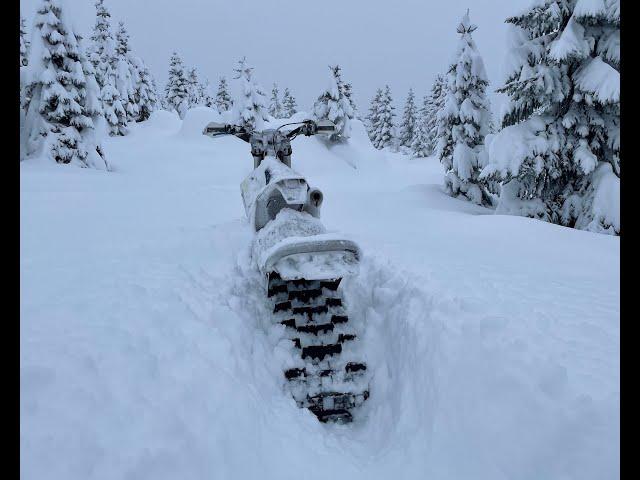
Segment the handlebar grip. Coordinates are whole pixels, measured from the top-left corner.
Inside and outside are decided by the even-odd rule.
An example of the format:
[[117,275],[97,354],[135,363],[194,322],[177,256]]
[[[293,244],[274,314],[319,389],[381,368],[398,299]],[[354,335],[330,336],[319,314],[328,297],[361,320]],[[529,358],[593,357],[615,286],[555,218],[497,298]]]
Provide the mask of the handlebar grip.
[[229,133],[229,125],[219,123],[215,122],[211,122],[205,127],[204,132],[205,134],[228,133]]
[[335,131],[335,125],[317,125],[316,130],[317,133],[334,133]]

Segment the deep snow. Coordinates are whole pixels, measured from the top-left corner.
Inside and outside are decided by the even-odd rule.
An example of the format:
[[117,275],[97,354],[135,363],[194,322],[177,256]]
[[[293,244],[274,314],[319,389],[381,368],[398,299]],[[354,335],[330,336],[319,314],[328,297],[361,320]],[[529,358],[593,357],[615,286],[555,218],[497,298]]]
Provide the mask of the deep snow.
[[130,136],[105,141],[113,173],[53,165],[36,159],[21,162],[21,476],[25,479],[253,478],[446,479],[598,479],[619,477],[619,237],[579,231],[525,218],[500,215],[443,194],[441,165],[433,158],[417,159],[371,149],[360,125],[353,129],[351,143],[327,148],[319,139],[301,137],[294,141],[293,166],[325,194],[322,223],[357,240],[365,254],[360,275],[343,283],[353,321],[363,326],[366,359],[373,372],[371,395],[355,425],[320,425],[310,412],[299,409],[283,389],[282,366],[287,357],[266,321],[261,280],[248,261],[251,232],[245,220],[238,186],[253,164],[247,144],[230,137],[212,139],[200,135],[203,122],[216,116],[200,108],[182,121],[167,112],[158,112],[147,122],[134,126]]

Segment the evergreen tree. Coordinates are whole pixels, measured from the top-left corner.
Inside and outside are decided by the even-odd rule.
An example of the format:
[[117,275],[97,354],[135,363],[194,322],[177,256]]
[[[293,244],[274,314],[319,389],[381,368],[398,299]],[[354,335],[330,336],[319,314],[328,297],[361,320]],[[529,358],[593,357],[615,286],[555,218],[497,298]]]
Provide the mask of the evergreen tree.
[[277,118],[282,118],[282,106],[280,102],[278,85],[274,82],[272,90],[272,94],[269,105],[269,113],[272,117]]
[[297,111],[297,104],[295,98],[291,94],[288,88],[285,88],[283,96],[282,107],[283,105],[283,117],[288,118],[292,117]]
[[234,105],[227,89],[227,82],[225,77],[221,77],[219,81],[218,90],[216,94],[215,100],[215,104],[217,108],[219,113],[230,110],[229,109]]
[[210,83],[208,79],[205,79],[205,82],[199,84],[200,88],[201,104],[207,107],[212,108],[214,105],[214,100],[210,94]]
[[380,95],[372,109],[371,122],[371,131],[370,135],[373,145],[376,149],[380,149],[393,146],[395,139],[393,117],[395,116],[392,101],[390,88],[387,84],[384,90],[380,90]]
[[431,95],[424,96],[423,105],[416,120],[415,132],[414,137],[410,146],[412,157],[427,157],[433,153],[432,143],[432,139],[430,135],[429,124],[430,118],[428,112]]
[[120,94],[116,87],[116,79],[115,68],[117,68],[117,60],[116,45],[111,32],[110,21],[110,14],[104,5],[104,0],[96,0],[96,22],[91,39],[92,43],[89,54],[89,59],[93,66],[96,80],[100,88],[100,96],[102,103],[103,113],[108,124],[110,135],[124,135],[128,132],[126,126],[127,120],[127,114],[121,101]]
[[470,22],[468,10],[458,26],[457,31],[461,36],[455,57],[455,61],[450,67],[447,74],[447,93],[444,107],[438,114],[438,134],[437,153],[445,170],[445,189],[449,195],[464,197],[477,204],[492,205],[493,198],[485,182],[479,179],[484,151],[484,138],[489,132],[490,108],[486,93],[488,82],[483,63],[471,35],[477,27]]
[[380,109],[380,105],[383,94],[382,88],[378,88],[375,95],[372,100],[370,105],[369,112],[365,119],[366,120],[365,125],[370,139],[373,144],[375,135],[375,126],[378,122],[378,113]]
[[423,114],[425,121],[425,130],[428,140],[427,149],[430,155],[436,150],[438,125],[438,113],[443,109],[447,93],[446,80],[442,74],[438,74],[432,86],[430,94],[424,99],[423,108]]
[[166,102],[170,110],[176,111],[181,118],[183,119],[189,106],[189,88],[188,81],[185,75],[183,64],[181,59],[175,51],[170,58],[169,76],[165,91]]
[[330,66],[330,82],[329,86],[317,99],[313,107],[313,115],[316,120],[328,120],[332,122],[336,125],[336,133],[332,134],[330,138],[333,141],[342,141],[348,139],[350,135],[350,121],[353,117],[354,113],[349,100],[344,94],[340,68],[337,64],[336,66]]
[[353,114],[352,113],[352,118],[359,118],[357,108],[354,101],[352,97],[352,87],[351,83],[344,83],[342,86],[342,90],[344,95],[348,100],[352,110]]
[[136,87],[140,80],[138,72],[133,61],[129,44],[129,36],[124,25],[124,22],[120,21],[116,35],[116,57],[115,80],[115,85],[120,95],[120,99],[126,113],[126,118],[127,122],[137,120],[139,113],[139,108],[135,100]]
[[415,104],[415,96],[412,88],[410,88],[404,110],[402,122],[400,126],[400,131],[398,141],[400,146],[411,147],[416,133],[417,111]]
[[26,27],[24,18],[20,17],[20,47],[19,51],[20,55],[20,66],[27,66],[28,62],[29,41],[27,37]]
[[96,0],[95,4],[96,10],[96,21],[91,39],[92,43],[89,54],[89,58],[94,68],[96,78],[101,90],[108,81],[109,73],[115,54],[115,43],[111,34],[110,19],[110,14],[104,5],[104,0]]
[[253,77],[253,68],[247,65],[246,58],[242,58],[235,69],[235,78],[238,82],[240,95],[234,102],[234,109],[233,114],[235,123],[239,125],[248,126],[254,129],[259,130],[263,128],[264,122],[268,122],[269,118],[266,97],[263,91]]
[[133,57],[136,63],[136,68],[139,73],[138,80],[134,97],[138,108],[138,115],[135,121],[139,122],[147,120],[151,114],[157,107],[158,100],[157,95],[155,82],[147,67],[141,59],[137,57]]
[[69,24],[58,0],[42,0],[35,19],[35,30],[33,38],[36,55],[30,59],[26,98],[28,103],[23,107],[27,110],[24,128],[26,154],[43,153],[59,163],[72,164],[83,166],[99,166],[92,164],[95,158],[88,149],[95,149],[95,145],[87,145],[85,132],[94,128],[92,117],[99,116],[95,99],[96,92],[93,83],[87,81],[88,64],[81,51],[81,47]]
[[[511,68],[505,84],[499,91],[510,95],[509,109],[503,118],[503,130],[496,135],[491,149],[492,155],[483,175],[503,182],[499,210],[538,218],[568,226],[615,234],[619,233],[619,18],[620,0],[603,0],[596,2],[580,0],[546,0],[518,15],[507,19],[512,26]],[[509,155],[500,153],[509,148]]]
[[90,167],[109,170],[109,166],[101,141],[106,132],[106,122],[102,105],[101,90],[96,79],[95,72],[92,64],[88,58],[82,36],[76,33],[75,35],[77,39],[79,47],[79,58],[86,81],[84,106],[86,115],[91,118],[92,124],[90,128],[85,128],[81,130],[80,134],[87,153],[85,160],[85,164]]

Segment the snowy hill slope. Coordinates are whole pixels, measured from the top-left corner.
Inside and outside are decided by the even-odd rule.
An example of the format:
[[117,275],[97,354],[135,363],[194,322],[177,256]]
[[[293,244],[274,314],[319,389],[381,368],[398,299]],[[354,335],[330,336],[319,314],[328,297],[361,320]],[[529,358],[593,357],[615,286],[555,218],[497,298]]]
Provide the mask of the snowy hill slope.
[[619,476],[619,238],[579,231],[518,217],[501,216],[442,194],[442,169],[435,159],[414,160],[369,148],[363,131],[356,131],[351,145],[326,148],[318,139],[300,138],[294,141],[293,166],[324,192],[323,224],[347,233],[359,242],[365,255],[360,277],[345,282],[344,295],[355,321],[365,324],[366,360],[374,372],[371,395],[356,423],[350,426],[322,425],[283,392],[280,348],[261,316],[265,308],[260,281],[248,265],[249,228],[245,222],[238,184],[253,165],[247,144],[230,137],[211,139],[197,134],[202,111],[182,121],[163,111],[125,137],[105,142],[114,173],[53,166],[33,159],[21,163],[21,470],[24,479],[243,478],[374,478],[599,479]]

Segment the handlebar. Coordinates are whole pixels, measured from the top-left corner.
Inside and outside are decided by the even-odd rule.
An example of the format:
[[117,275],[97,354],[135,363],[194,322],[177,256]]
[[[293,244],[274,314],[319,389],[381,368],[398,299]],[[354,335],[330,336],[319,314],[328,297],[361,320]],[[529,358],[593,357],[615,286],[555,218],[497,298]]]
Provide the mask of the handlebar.
[[[325,120],[316,121],[310,120],[304,120],[304,121],[285,124],[280,126],[277,130],[288,125],[300,125],[286,133],[287,138],[292,139],[301,134],[308,136],[319,134],[330,134],[335,132],[335,126],[332,122]],[[203,134],[207,134],[212,136],[225,135],[234,135],[246,141],[248,141],[254,130],[239,125],[223,124],[215,122],[211,122],[204,129]]]

